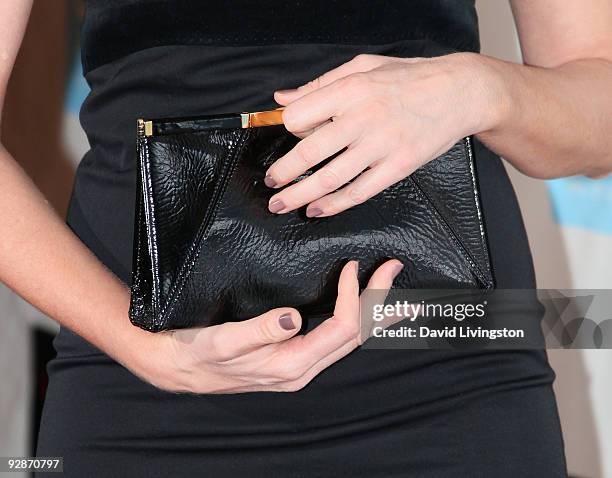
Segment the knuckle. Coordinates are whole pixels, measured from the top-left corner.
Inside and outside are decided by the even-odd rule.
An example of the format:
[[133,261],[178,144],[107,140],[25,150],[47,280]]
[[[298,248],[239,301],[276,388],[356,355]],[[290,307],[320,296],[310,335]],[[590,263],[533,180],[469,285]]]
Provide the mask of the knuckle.
[[319,76],[307,82],[303,87],[304,88],[308,90],[318,89],[321,85],[323,79]]
[[297,131],[298,126],[298,120],[296,112],[294,112],[294,108],[291,104],[285,107],[282,113],[283,122],[287,130],[291,132]]
[[260,320],[256,329],[259,339],[263,342],[269,342],[274,340],[276,336],[276,329],[272,324],[272,320]]
[[341,336],[349,338],[356,337],[360,334],[360,325],[358,321],[354,320],[337,320],[336,325],[338,332]]
[[405,177],[411,174],[414,170],[412,163],[409,161],[404,160],[399,162],[398,161],[397,169],[400,173],[400,177]]
[[351,185],[347,187],[346,194],[352,204],[355,205],[363,203],[368,199],[368,195],[364,188],[359,186]]
[[222,363],[231,360],[234,356],[229,347],[227,343],[221,343],[220,339],[216,339],[216,344],[213,348],[213,353],[212,351],[211,356],[215,362]]
[[324,190],[331,191],[337,189],[340,185],[340,180],[337,174],[329,167],[328,167],[321,170],[319,174],[317,175],[321,186]]
[[355,56],[352,61],[357,65],[360,66],[365,66],[369,65],[372,61],[372,55],[364,53],[360,53]]
[[344,325],[343,329],[346,336],[351,338],[358,337],[360,333],[360,326],[359,322],[355,320],[351,320]]
[[302,140],[296,145],[295,150],[297,157],[305,166],[309,168],[318,163],[320,159],[320,151],[318,145],[312,141]]
[[394,170],[399,172],[402,177],[404,177],[413,172],[414,167],[410,157],[409,153],[405,152],[397,153],[390,163]]
[[219,362],[223,362],[228,360],[232,358],[232,356],[229,345],[223,338],[221,334],[212,333],[210,339],[209,339],[207,355],[209,355],[214,361]]

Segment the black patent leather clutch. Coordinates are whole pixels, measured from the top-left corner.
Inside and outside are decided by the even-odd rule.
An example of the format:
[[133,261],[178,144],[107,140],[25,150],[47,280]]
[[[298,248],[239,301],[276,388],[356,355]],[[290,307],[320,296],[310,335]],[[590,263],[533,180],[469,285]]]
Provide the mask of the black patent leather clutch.
[[268,200],[275,192],[263,184],[266,169],[300,141],[280,124],[268,125],[269,115],[232,114],[138,121],[138,180],[130,316],[132,323],[149,331],[206,326],[253,317],[270,309],[283,306],[296,307],[304,316],[332,314],[340,269],[350,259],[359,259],[362,287],[378,264],[395,257],[406,265],[393,284],[397,288],[493,288],[493,281],[478,193],[478,185],[470,137],[458,142],[446,153],[369,200],[333,217],[306,218],[305,208],[281,215],[268,212]]

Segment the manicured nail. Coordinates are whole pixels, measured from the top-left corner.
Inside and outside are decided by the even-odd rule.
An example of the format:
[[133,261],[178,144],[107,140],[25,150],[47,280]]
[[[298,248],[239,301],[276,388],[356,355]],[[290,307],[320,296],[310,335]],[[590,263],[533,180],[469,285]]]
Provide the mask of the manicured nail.
[[279,318],[279,325],[285,330],[292,330],[296,328],[296,327],[293,321],[290,313],[282,314]]
[[395,265],[392,272],[393,274],[393,278],[397,277],[397,276],[402,270],[404,266],[404,265],[400,263]]
[[284,203],[280,200],[276,200],[272,202],[271,202],[269,206],[269,210],[273,213],[277,213],[282,210],[286,207]]
[[268,187],[272,188],[277,185],[276,181],[269,175],[266,175],[264,179],[264,184]]
[[306,212],[306,216],[309,217],[317,217],[323,214],[323,212],[320,208],[314,207],[312,208],[307,208]]
[[276,93],[283,94],[291,94],[297,91],[297,89],[293,88],[295,89],[286,89],[276,90]]

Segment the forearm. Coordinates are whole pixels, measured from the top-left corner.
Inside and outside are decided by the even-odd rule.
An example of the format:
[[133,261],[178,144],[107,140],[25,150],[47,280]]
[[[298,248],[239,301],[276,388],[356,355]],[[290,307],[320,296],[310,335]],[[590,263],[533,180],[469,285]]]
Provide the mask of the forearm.
[[129,291],[80,241],[50,207],[29,178],[13,160],[4,148],[0,146],[0,209],[2,213],[0,224],[0,280],[43,312],[80,335],[121,362],[133,362],[130,353],[150,334],[133,326],[128,320]]
[[494,92],[482,106],[490,110],[481,113],[492,117],[491,127],[477,134],[478,138],[524,173],[537,178],[552,178],[578,174],[593,176],[604,175],[612,171],[612,62],[601,59],[588,59],[572,61],[556,68],[544,68],[515,64],[480,55],[475,59],[485,86],[490,83]]

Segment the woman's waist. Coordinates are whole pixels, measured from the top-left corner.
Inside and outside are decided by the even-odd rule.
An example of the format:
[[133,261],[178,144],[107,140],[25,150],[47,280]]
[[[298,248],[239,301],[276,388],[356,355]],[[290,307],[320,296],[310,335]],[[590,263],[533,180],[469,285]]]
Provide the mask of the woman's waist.
[[403,40],[390,43],[371,45],[325,44],[283,44],[251,46],[177,46],[149,48],[105,65],[89,73],[87,77],[91,90],[81,108],[80,119],[96,158],[113,162],[107,166],[113,171],[133,168],[136,122],[138,118],[185,116],[271,109],[279,106],[272,97],[276,89],[294,88],[309,81],[363,53],[402,57],[442,55],[450,50],[427,40]]
[[141,110],[165,112],[202,112],[246,106],[256,106],[260,102],[272,103],[275,89],[291,88],[307,82],[349,61],[359,54],[371,54],[395,57],[434,57],[457,51],[426,39],[414,40],[402,40],[379,44],[350,44],[292,43],[245,46],[206,46],[200,45],[155,47],[140,51],[103,66],[85,75],[92,91],[82,107],[85,114],[105,112],[102,106],[118,105],[126,117],[136,107]]

